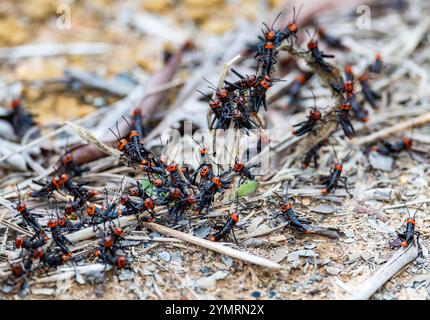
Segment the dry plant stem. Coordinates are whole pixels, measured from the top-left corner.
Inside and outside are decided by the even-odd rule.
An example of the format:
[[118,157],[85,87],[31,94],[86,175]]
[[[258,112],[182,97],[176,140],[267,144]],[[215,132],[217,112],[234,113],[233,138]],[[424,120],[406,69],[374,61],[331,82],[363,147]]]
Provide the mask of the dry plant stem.
[[[334,92],[334,96],[336,100],[335,106],[331,106],[327,108],[321,121],[318,121],[312,133],[307,135],[299,140],[299,144],[295,152],[295,157],[299,157],[309,150],[320,141],[329,137],[337,128],[337,118],[336,109],[342,104],[343,98],[341,94]],[[296,59],[303,59],[308,65],[321,79],[330,88],[332,83],[341,87],[343,82],[342,74],[336,66],[332,65],[333,70],[331,74],[329,74],[322,69],[319,65],[315,63],[310,52],[304,51],[293,41],[286,39],[277,50],[282,51],[286,51]],[[278,152],[286,149],[293,144],[287,144],[287,146],[282,148],[276,148]]]
[[115,149],[112,148],[107,145],[106,145],[99,140],[88,130],[75,124],[70,122],[66,122],[66,124],[72,128],[77,135],[78,135],[84,140],[89,143],[93,145],[102,152],[113,156],[119,158],[120,154],[119,150]]
[[356,292],[352,294],[350,298],[356,300],[367,300],[380,288],[388,281],[393,277],[403,268],[418,257],[419,252],[418,247],[416,241],[413,244],[406,248],[402,248],[395,252],[391,258],[374,274],[363,283]]
[[280,269],[283,267],[281,265],[275,262],[265,258],[260,257],[225,246],[219,243],[213,242],[200,238],[175,230],[164,226],[153,223],[143,223],[144,226],[150,229],[161,233],[193,244],[240,260],[253,264],[268,268],[276,269]]
[[351,143],[356,146],[360,146],[374,142],[381,138],[404,131],[414,127],[421,126],[430,122],[430,112],[423,115],[401,122],[391,127],[382,129],[367,136],[358,138],[354,138]]
[[409,206],[419,205],[423,203],[430,203],[430,198],[427,198],[427,199],[416,201],[407,202],[404,204],[403,203],[401,204],[388,206],[381,209],[383,211],[400,208],[404,208],[405,206],[405,205],[411,207]]

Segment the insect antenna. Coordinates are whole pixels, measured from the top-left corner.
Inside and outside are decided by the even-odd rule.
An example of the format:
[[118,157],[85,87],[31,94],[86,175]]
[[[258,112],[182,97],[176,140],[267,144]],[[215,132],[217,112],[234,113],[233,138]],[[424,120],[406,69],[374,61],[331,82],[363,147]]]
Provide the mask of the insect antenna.
[[18,203],[20,206],[21,202],[21,195],[18,184],[16,184],[16,186],[18,197]]
[[351,154],[353,150],[354,149],[350,149],[346,156],[342,159],[341,164],[342,164],[349,159]]
[[408,215],[409,218],[412,218],[412,216],[408,207],[406,204],[406,203],[403,199],[404,207],[406,208]]
[[335,155],[336,161],[336,162],[340,162],[335,149],[333,145],[331,145],[332,148]]
[[129,127],[130,130],[133,130],[133,128],[127,119],[123,116],[122,117]]
[[274,20],[271,27],[271,30],[273,30],[273,28],[276,22],[281,15],[283,13],[281,12],[280,11]]
[[196,91],[198,92],[206,98],[211,101],[213,101],[213,99],[212,98],[208,96],[204,93],[201,91],[197,89]]
[[414,218],[416,214],[421,208],[424,204],[424,202],[422,203],[421,204],[415,211],[413,217]]
[[207,87],[214,90],[216,90],[220,89],[212,83],[205,77],[203,77],[203,80],[209,84],[210,86]]
[[237,71],[234,69],[232,68],[230,69],[232,73],[233,73],[241,79],[245,79],[245,77]]

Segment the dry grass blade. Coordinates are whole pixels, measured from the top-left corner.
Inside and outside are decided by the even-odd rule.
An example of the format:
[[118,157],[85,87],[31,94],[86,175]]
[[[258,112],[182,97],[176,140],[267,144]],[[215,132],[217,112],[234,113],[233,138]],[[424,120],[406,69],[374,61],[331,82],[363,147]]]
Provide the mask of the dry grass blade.
[[377,140],[388,136],[394,134],[407,130],[413,127],[421,126],[430,122],[430,112],[423,115],[401,122],[393,126],[386,128],[382,129],[367,136],[358,138],[354,138],[351,142],[354,146],[359,146],[371,143]]
[[70,126],[74,131],[77,134],[85,141],[95,146],[100,150],[108,154],[110,154],[118,158],[120,157],[120,153],[119,151],[108,146],[95,137],[90,131],[82,127],[71,122],[66,122],[66,124]]

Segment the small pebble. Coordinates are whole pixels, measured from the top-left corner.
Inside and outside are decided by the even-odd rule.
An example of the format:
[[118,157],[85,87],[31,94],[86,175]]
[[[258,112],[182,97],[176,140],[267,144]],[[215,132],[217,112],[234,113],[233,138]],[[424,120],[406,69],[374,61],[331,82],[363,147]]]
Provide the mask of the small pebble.
[[259,291],[255,291],[251,293],[251,296],[255,298],[260,298],[261,297],[261,293]]
[[344,232],[347,237],[350,238],[355,238],[355,234],[353,230],[349,229],[348,230],[344,230],[346,231]]
[[202,272],[203,274],[207,274],[211,272],[211,270],[208,266],[204,266],[199,269],[201,273]]
[[167,262],[170,262],[171,258],[171,256],[167,251],[163,251],[159,253],[160,258]]
[[227,256],[223,255],[222,254],[221,259],[224,263],[226,265],[229,267],[231,267],[233,263],[233,259]]

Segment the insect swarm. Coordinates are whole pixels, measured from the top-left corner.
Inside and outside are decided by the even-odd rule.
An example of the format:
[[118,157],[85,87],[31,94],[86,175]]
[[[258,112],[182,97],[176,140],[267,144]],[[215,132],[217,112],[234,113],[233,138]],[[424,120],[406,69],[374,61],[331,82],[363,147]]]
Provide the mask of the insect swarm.
[[[378,47],[373,41],[374,29],[383,24],[384,32],[375,32],[379,43],[389,43],[391,31],[401,34],[401,28],[393,28],[390,18],[365,33],[345,27],[344,19],[320,15],[326,30],[307,39],[305,29],[313,30],[307,3],[302,15],[297,8],[266,18],[262,32],[237,31],[210,48],[211,38],[204,38],[199,31],[211,26],[204,21],[193,28],[197,46],[193,54],[184,56],[178,72],[173,72],[161,86],[153,80],[148,67],[130,60],[133,68],[117,77],[107,63],[110,84],[118,79],[132,85],[128,94],[118,96],[115,104],[95,107],[86,118],[76,117],[71,120],[89,133],[76,137],[68,124],[34,126],[29,130],[40,131],[40,139],[23,137],[22,146],[16,147],[16,155],[28,159],[26,169],[10,176],[7,170],[1,182],[1,204],[15,206],[19,201],[8,185],[18,183],[22,192],[35,193],[21,202],[40,226],[37,234],[17,210],[10,209],[1,220],[0,237],[0,273],[32,284],[42,278],[59,280],[76,271],[86,280],[101,269],[109,283],[106,292],[125,285],[132,269],[153,273],[154,286],[141,286],[134,293],[151,297],[177,298],[186,293],[187,298],[209,294],[222,298],[228,295],[235,298],[255,297],[253,291],[238,292],[240,279],[247,279],[247,288],[270,298],[292,298],[291,290],[283,290],[285,283],[298,285],[299,298],[311,296],[323,298],[322,286],[328,299],[343,290],[331,290],[335,274],[345,282],[359,268],[365,278],[375,271],[358,258],[345,269],[343,265],[363,244],[375,258],[385,256],[382,237],[375,237],[372,222],[389,210],[397,198],[378,193],[375,199],[368,199],[373,189],[397,191],[392,182],[401,177],[404,194],[426,192],[419,175],[420,157],[403,157],[393,165],[393,171],[374,170],[367,163],[387,159],[375,153],[367,160],[361,147],[387,141],[398,150],[407,151],[407,143],[397,145],[408,122],[426,113],[425,98],[413,86],[422,83],[420,68],[426,69],[426,54],[419,54],[400,37],[384,50],[384,65],[373,59]],[[171,128],[178,128],[181,143],[190,143],[196,131],[208,128],[212,140],[201,144],[194,154],[187,150],[171,156],[158,141],[159,135]],[[216,281],[214,289],[201,290],[200,279],[222,268],[223,263],[238,275]],[[138,37],[141,43],[156,51],[163,38],[180,39],[175,32],[165,34],[161,27],[150,37]],[[384,99],[376,100],[382,110],[376,112],[365,98],[359,75],[368,74],[368,87]],[[286,273],[253,271],[245,264],[257,262],[256,257],[268,265],[280,265],[292,270]],[[94,150],[95,146],[109,155],[87,164],[78,150]],[[347,231],[345,240],[326,236],[317,224],[325,225],[327,234],[331,225]],[[213,141],[227,134],[222,131],[232,130],[232,141],[217,143],[232,153],[226,160]],[[328,144],[334,144],[343,157],[352,146],[355,160],[334,160]],[[197,285],[183,289],[172,268],[180,262],[182,279],[195,279]],[[124,25],[125,42],[134,37],[139,27],[131,12],[130,26]],[[242,41],[254,37],[253,55],[231,59],[246,46]],[[44,117],[44,112],[27,92],[26,82],[22,101]],[[421,28],[407,28],[418,42],[416,50],[425,50],[428,38],[413,34]],[[402,85],[405,77],[417,96],[412,101]],[[421,132],[412,143],[426,150],[427,144]],[[90,90],[90,95],[110,96],[107,88]],[[355,198],[351,200],[341,189],[347,181]],[[287,180],[290,194],[280,202],[275,194],[284,194]],[[242,143],[245,137],[257,145],[256,151]],[[258,280],[266,283],[269,272],[273,282],[257,289]],[[316,178],[325,171],[328,175],[321,187]],[[268,138],[264,143],[256,136],[267,129]],[[307,105],[309,94],[314,92],[317,103]],[[223,257],[207,254],[206,250],[219,250]],[[368,208],[367,216],[358,212],[357,205]],[[391,227],[397,218],[390,215],[385,223]],[[219,12],[229,12],[227,3],[218,6]],[[141,283],[142,273],[133,273],[136,283]],[[411,26],[417,21],[397,19],[400,27],[405,20]],[[235,196],[239,198],[241,208],[234,208]],[[191,119],[193,123],[189,133],[185,123]],[[76,245],[59,240],[61,234]],[[389,50],[395,50],[400,57],[396,60]],[[271,161],[263,166],[265,153]],[[350,47],[351,51],[341,50],[341,44]],[[104,54],[97,54],[97,61],[105,59]],[[218,15],[219,25],[224,25],[223,17]],[[117,290],[114,296],[120,298],[123,291]],[[175,49],[171,49],[171,62],[175,57]],[[404,63],[403,54],[413,63]],[[420,117],[417,128],[426,122]],[[154,69],[166,70],[155,63]],[[205,268],[196,265],[196,257]],[[370,209],[378,210],[374,217]],[[43,97],[51,98],[49,91]]]

